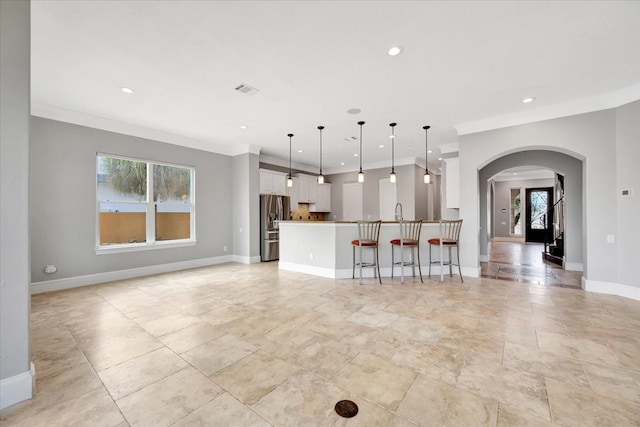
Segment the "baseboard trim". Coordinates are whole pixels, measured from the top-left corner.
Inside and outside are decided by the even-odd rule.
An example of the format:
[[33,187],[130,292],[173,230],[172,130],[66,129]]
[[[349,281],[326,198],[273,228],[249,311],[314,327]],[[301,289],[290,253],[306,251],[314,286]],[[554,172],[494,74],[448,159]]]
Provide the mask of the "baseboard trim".
[[479,261],[482,262],[487,262],[489,261],[488,256],[489,255],[480,255],[479,257]]
[[620,296],[640,301],[640,287],[636,287],[618,283],[589,280],[582,277],[582,288],[587,291],[591,292],[607,294]]
[[252,264],[259,263],[261,262],[261,258],[258,254],[258,256],[253,256],[249,257],[247,256],[233,255],[232,258],[233,262],[241,263],[246,264]]
[[233,261],[233,255],[225,255],[227,256],[214,257],[171,263],[108,272],[51,280],[47,281],[35,282],[31,284],[31,293],[34,294],[61,290],[113,281],[128,279],[144,276],[202,267],[231,262]]
[[565,270],[572,271],[580,271],[580,272],[584,271],[583,267],[583,263],[573,262],[566,262],[565,260],[564,266]]
[[12,377],[0,380],[0,410],[17,403],[32,398],[35,390],[35,367],[33,363],[30,363],[30,370]]
[[[290,263],[279,261],[279,269],[282,270],[308,274],[329,278],[338,279],[348,279],[352,278],[352,269],[333,269],[329,268],[305,265],[305,264]],[[480,277],[480,268],[462,266],[461,270],[464,277]],[[374,278],[374,272],[372,268],[368,267],[363,269],[363,278]],[[379,269],[381,277],[391,277],[391,267],[384,267]],[[431,269],[432,278],[440,275],[440,265],[433,265]],[[405,267],[405,276],[408,277],[412,276],[412,271],[411,267]],[[428,266],[422,265],[422,271],[423,277],[428,276]],[[400,277],[400,269],[397,267],[394,272],[394,277]],[[454,277],[458,275],[457,266],[453,266],[453,273]],[[445,266],[445,275],[448,275],[449,271],[447,266]],[[358,272],[356,267],[356,277]]]
[[295,263],[286,262],[278,261],[278,269],[282,270],[295,272],[309,274],[322,277],[331,278],[344,278],[342,277],[337,277],[338,270],[334,269]]

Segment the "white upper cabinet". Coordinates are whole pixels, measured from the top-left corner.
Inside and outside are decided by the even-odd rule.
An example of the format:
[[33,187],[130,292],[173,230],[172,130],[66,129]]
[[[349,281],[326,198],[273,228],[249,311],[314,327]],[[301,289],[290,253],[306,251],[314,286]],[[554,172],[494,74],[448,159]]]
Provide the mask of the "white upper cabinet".
[[326,183],[324,184],[317,184],[317,199],[316,203],[310,205],[309,210],[311,212],[331,212],[331,184]]
[[298,174],[298,179],[298,203],[316,203],[317,199],[317,177],[309,175]]
[[260,171],[260,194],[264,194],[287,195],[286,188],[286,174],[279,172],[262,169]]

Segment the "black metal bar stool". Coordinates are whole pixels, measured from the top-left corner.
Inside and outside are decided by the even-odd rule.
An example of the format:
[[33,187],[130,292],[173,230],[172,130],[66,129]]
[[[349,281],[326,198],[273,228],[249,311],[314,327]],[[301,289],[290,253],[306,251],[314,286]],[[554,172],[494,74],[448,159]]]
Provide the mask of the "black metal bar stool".
[[[392,246],[392,266],[391,277],[393,278],[395,266],[398,265],[401,267],[401,283],[404,283],[404,266],[411,266],[413,277],[415,277],[415,270],[416,262],[418,267],[421,281],[423,284],[423,280],[421,271],[419,247],[422,223],[422,220],[410,221],[399,220],[400,230],[400,238],[391,240],[390,242]],[[400,261],[396,262],[395,259],[395,247],[400,247]],[[405,261],[405,248],[410,248],[410,261]],[[417,255],[416,257],[415,251],[417,251]]]
[[[351,242],[353,250],[352,278],[355,279],[355,267],[359,266],[359,283],[362,284],[362,267],[374,267],[374,277],[378,277],[380,285],[381,283],[378,256],[378,243],[381,221],[377,221],[358,221],[358,239]],[[363,248],[369,248],[374,250],[372,262],[363,262]],[[359,262],[356,262],[356,247],[359,247]]]

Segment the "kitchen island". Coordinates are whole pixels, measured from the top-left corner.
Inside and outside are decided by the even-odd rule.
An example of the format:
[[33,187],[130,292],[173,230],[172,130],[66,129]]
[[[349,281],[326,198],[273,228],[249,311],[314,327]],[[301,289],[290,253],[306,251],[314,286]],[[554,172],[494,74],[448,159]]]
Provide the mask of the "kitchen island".
[[[280,242],[279,269],[304,273],[331,278],[352,278],[352,248],[351,241],[358,239],[358,229],[357,222],[323,221],[318,222],[296,221],[282,221],[279,226],[280,230]],[[379,239],[379,254],[380,272],[382,277],[391,277],[391,240],[400,237],[400,229],[398,221],[382,221]],[[440,229],[439,221],[423,221],[420,242],[420,262],[424,279],[428,276],[429,260],[429,238],[439,237]],[[435,263],[432,267],[432,277],[442,278],[440,265]],[[433,247],[433,260],[441,260],[439,247]],[[362,277],[373,277],[373,268],[365,268]],[[363,250],[363,257],[367,260],[371,259],[373,250]],[[411,267],[405,267],[404,276],[411,277]],[[400,268],[397,266],[393,276],[400,276]],[[444,247],[445,261],[448,260],[448,250]],[[448,275],[449,267],[444,265],[444,272]],[[396,248],[396,260],[400,253]],[[453,250],[454,261],[457,251]],[[457,267],[452,271],[457,275]],[[410,250],[405,255],[408,259]]]

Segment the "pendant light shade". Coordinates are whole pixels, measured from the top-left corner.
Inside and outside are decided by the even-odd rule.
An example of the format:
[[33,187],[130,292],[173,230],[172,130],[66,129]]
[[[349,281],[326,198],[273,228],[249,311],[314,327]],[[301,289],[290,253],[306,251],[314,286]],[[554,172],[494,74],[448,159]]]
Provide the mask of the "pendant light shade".
[[324,128],[324,126],[320,126],[316,127],[318,128],[320,135],[320,159],[319,174],[317,178],[317,183],[320,184],[324,184],[324,177],[322,171],[322,131]]
[[428,126],[422,126],[425,131],[425,166],[424,183],[426,184],[430,184],[431,182],[431,178],[428,169],[428,129],[431,127],[427,125]]
[[396,176],[394,168],[394,162],[395,140],[395,134],[394,130],[395,130],[396,123],[390,123],[391,131],[391,135],[390,137],[392,141],[392,165],[391,172],[389,176],[390,183],[396,183]]
[[287,187],[291,188],[292,186],[293,188],[292,170],[291,166],[292,150],[292,138],[294,135],[290,133],[289,135],[288,133],[290,147],[289,172],[287,179]]
[[362,144],[363,146],[362,139],[362,127],[365,123],[364,121],[360,121],[357,123],[360,127],[360,136],[359,140],[360,144],[360,153],[359,151],[360,166],[358,176],[358,182],[363,184],[364,180],[364,174],[362,170]]

